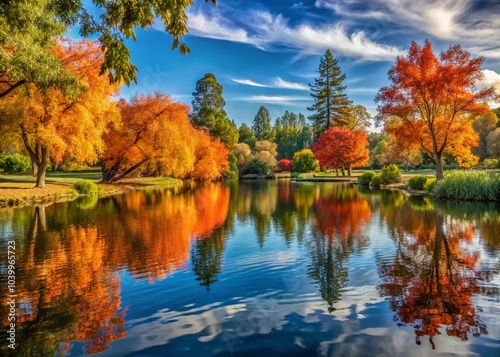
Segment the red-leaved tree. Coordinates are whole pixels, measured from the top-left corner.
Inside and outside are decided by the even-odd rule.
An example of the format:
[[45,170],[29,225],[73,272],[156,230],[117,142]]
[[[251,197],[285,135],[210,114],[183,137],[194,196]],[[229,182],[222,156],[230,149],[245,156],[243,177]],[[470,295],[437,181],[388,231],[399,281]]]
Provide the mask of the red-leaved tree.
[[293,171],[293,161],[289,159],[284,159],[286,158],[282,159],[278,162],[278,168],[283,171]]
[[350,176],[351,174],[351,168],[367,165],[369,161],[369,154],[367,137],[365,132],[361,131],[352,131],[348,129],[343,129],[339,127],[333,127],[321,133],[318,139],[313,146],[312,151],[322,167],[326,169],[337,169],[347,167]]
[[379,114],[377,120],[386,122],[386,129],[393,134],[395,138],[407,146],[416,144],[431,157],[436,165],[436,179],[443,179],[443,157],[448,154],[453,155],[459,164],[473,164],[477,159],[471,153],[471,148],[478,145],[478,136],[473,130],[471,123],[473,118],[470,114],[488,113],[490,109],[485,103],[497,98],[492,87],[480,90],[473,85],[482,78],[481,68],[484,58],[472,58],[470,53],[461,49],[460,45],[453,46],[436,57],[430,44],[427,40],[422,48],[413,41],[407,57],[398,57],[396,63],[388,73],[391,85],[380,90],[375,101],[380,103],[378,110]]

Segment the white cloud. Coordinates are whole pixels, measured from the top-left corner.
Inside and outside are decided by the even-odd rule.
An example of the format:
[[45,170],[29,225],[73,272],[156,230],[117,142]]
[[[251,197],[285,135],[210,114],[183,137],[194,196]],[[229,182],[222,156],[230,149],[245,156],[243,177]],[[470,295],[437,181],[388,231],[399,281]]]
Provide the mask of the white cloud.
[[[497,14],[500,10],[500,1],[495,5],[491,5],[481,10],[474,9],[473,5],[478,1],[470,0],[373,0],[368,3],[363,0],[350,0],[342,3],[336,0],[317,0],[315,6],[328,9],[348,19],[362,19],[366,17],[374,20],[382,30],[391,23],[400,25],[402,30],[409,33],[415,32],[421,32],[443,40],[460,42],[466,48],[478,55],[482,55],[489,58],[500,58],[500,52],[498,48],[491,50],[492,47],[498,46],[498,30],[500,26],[500,18]],[[363,7],[364,11],[359,11],[359,7]],[[363,21],[358,23],[363,26]]]
[[196,36],[242,43],[256,44],[253,39],[249,38],[247,32],[242,29],[235,28],[227,21],[219,15],[214,16],[211,18],[206,17],[203,13],[199,12],[200,13],[188,13],[188,25],[189,33]]
[[372,40],[362,31],[349,32],[342,24],[315,26],[305,23],[294,26],[290,26],[287,19],[280,15],[275,16],[266,11],[251,11],[238,20],[245,23],[246,30],[226,18],[222,18],[220,14],[209,16],[201,12],[189,14],[188,26],[191,35],[250,44],[264,50],[272,50],[278,46],[282,46],[291,49],[297,50],[303,54],[322,54],[329,47],[334,53],[366,61],[389,61],[394,60],[396,56],[404,54],[401,49],[393,46],[376,43]]
[[237,83],[251,86],[260,87],[270,87],[267,85],[258,83],[253,81],[249,79],[235,79],[231,78],[232,81]]
[[347,87],[346,92],[353,94],[373,94],[378,92],[379,88],[373,87]]
[[[483,79],[482,80],[477,82],[476,85],[480,88],[494,87],[496,94],[500,96],[500,73],[496,73],[495,71],[487,69],[486,69],[482,71],[483,75]],[[500,101],[496,102],[491,102],[487,104],[492,108],[500,107]]]
[[500,95],[500,73],[496,73],[495,71],[487,69],[482,70],[483,75],[483,79],[481,81],[477,82],[477,84],[480,88],[493,87],[494,87],[497,94]]
[[274,81],[274,86],[277,88],[289,89],[300,90],[304,90],[308,91],[310,90],[309,86],[301,83],[297,83],[286,81],[282,79],[278,76]]
[[288,105],[298,101],[306,101],[310,100],[310,97],[302,96],[277,96],[257,95],[252,96],[237,98],[237,100],[252,102],[266,103],[271,104],[277,104]]

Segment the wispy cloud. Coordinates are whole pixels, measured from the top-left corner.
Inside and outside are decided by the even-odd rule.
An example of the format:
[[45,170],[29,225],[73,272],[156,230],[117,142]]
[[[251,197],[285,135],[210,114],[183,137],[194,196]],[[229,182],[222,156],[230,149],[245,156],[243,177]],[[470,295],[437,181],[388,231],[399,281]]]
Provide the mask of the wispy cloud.
[[253,81],[249,79],[237,79],[231,78],[232,81],[237,83],[246,85],[250,86],[261,87],[270,87],[270,86],[263,84],[258,83]]
[[278,104],[289,105],[295,102],[300,102],[309,101],[311,97],[303,96],[278,96],[256,95],[252,95],[254,96],[242,97],[236,99],[242,101],[255,102],[273,104]]
[[351,94],[370,94],[377,93],[379,89],[380,88],[372,87],[349,87],[349,85],[345,91]]
[[304,23],[293,26],[289,24],[289,20],[280,15],[274,15],[267,11],[251,11],[238,20],[245,25],[238,25],[220,14],[210,16],[200,12],[189,14],[188,27],[192,35],[249,44],[264,50],[275,50],[279,47],[297,50],[303,54],[323,54],[327,47],[338,54],[366,61],[382,61],[393,60],[397,56],[403,54],[401,49],[394,46],[377,43],[370,39],[364,31],[350,31],[341,24],[335,24],[315,25]]
[[274,81],[274,87],[277,88],[289,89],[298,90],[304,90],[309,91],[310,89],[308,85],[286,81],[282,79],[278,76]]
[[[473,8],[478,2],[473,0],[373,0],[369,2],[362,0],[352,0],[341,2],[334,0],[317,0],[315,4],[317,7],[329,9],[335,13],[349,19],[360,19],[366,17],[374,19],[382,29],[389,24],[399,24],[405,31],[410,28],[418,32],[433,36],[440,39],[450,41],[458,41],[473,53],[495,58],[500,58],[500,50],[488,48],[497,45],[498,33],[500,26],[500,18],[497,14],[500,10],[500,2],[492,3],[482,9]],[[363,7],[363,11],[358,10]]]

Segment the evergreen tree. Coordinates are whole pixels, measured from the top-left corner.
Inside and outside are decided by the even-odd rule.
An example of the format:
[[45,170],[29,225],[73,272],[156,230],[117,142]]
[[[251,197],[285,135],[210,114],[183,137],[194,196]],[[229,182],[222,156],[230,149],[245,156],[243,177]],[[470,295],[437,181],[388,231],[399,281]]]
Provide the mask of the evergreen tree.
[[226,103],[222,96],[223,89],[222,85],[218,83],[215,76],[208,72],[204,77],[197,81],[196,86],[196,90],[193,94],[194,98],[192,102],[192,110],[190,118],[195,127],[206,131],[214,139],[219,138],[228,148],[232,148],[237,143],[239,134],[235,122],[228,119],[227,115],[224,109]]
[[287,111],[285,111],[284,115],[276,119],[274,130],[278,147],[279,158],[286,158],[290,159],[293,157],[294,153],[303,149],[311,146],[312,142],[312,134],[309,125],[307,125],[304,115],[300,113],[298,115]]
[[329,48],[321,59],[318,71],[319,77],[315,79],[315,85],[310,85],[311,91],[311,95],[314,99],[314,104],[307,109],[315,113],[308,117],[313,121],[313,126],[315,137],[318,137],[321,132],[335,126],[345,127],[348,123],[349,119],[349,107],[351,103],[344,91],[347,87],[342,85],[346,74],[342,74],[338,62],[333,56]]
[[245,143],[249,145],[252,149],[255,147],[255,142],[257,141],[254,133],[250,127],[247,124],[243,123],[239,128],[239,138],[238,142],[241,143]]
[[275,138],[275,134],[271,126],[271,120],[270,115],[268,110],[265,106],[261,106],[253,121],[252,129],[254,133],[257,140],[268,140],[272,142]]

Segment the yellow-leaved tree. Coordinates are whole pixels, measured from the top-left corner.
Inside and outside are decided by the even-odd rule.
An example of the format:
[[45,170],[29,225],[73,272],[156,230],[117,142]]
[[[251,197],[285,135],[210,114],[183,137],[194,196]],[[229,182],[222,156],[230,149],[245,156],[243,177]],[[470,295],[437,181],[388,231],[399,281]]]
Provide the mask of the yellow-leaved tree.
[[188,119],[189,106],[171,101],[170,96],[159,92],[152,95],[137,95],[129,102],[121,100],[119,104],[121,112],[121,122],[112,126],[108,132],[104,134],[106,149],[102,159],[103,165],[103,182],[115,182],[129,175],[139,169],[146,175],[157,176],[169,176],[179,178],[191,178],[199,180],[214,180],[220,178],[229,168],[228,156],[230,151],[218,140],[212,141],[208,135],[192,126]]
[[83,163],[94,164],[105,149],[101,137],[110,123],[119,119],[119,113],[116,103],[112,98],[118,91],[119,85],[110,85],[108,77],[99,75],[104,56],[98,41],[64,41],[57,44],[53,51],[55,55],[67,69],[76,75],[83,89],[79,96],[71,100],[65,97],[60,89],[42,89],[31,83],[27,91],[17,91],[9,96],[2,98],[0,113],[2,117],[2,125],[10,135],[19,135],[34,165],[37,169],[36,180],[36,187],[44,188],[46,171],[49,160],[55,163],[61,163],[64,157]]

